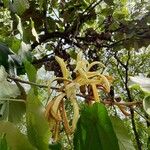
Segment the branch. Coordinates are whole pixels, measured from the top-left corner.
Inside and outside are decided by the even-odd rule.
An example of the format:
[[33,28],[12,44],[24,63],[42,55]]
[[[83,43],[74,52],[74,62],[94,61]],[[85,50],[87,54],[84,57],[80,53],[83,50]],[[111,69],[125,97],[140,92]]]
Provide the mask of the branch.
[[118,62],[119,63],[121,64],[123,68],[126,68],[126,66],[117,56],[117,52],[115,52],[114,57]]
[[0,98],[0,101],[10,101],[17,102],[21,102],[25,103],[25,100],[21,99],[17,99],[9,98]]
[[[85,14],[86,12],[89,13],[91,10],[94,9],[96,6],[102,2],[102,0],[99,1],[97,2],[96,3],[94,2],[91,3],[85,10],[82,14]],[[94,3],[95,3],[95,4]],[[94,4],[94,5],[93,4]],[[93,5],[93,6],[92,6]]]
[[[47,85],[43,85],[32,82],[27,81],[19,79],[20,78],[16,78],[14,77],[8,76],[8,78],[14,81],[18,81],[18,82],[31,85],[36,86],[38,86],[40,88],[48,88],[48,86]],[[137,106],[141,104],[141,102],[134,101],[136,102],[133,101],[131,102],[113,102],[114,105],[123,105],[129,107],[137,105]],[[64,87],[60,88],[54,87],[50,87],[51,89],[56,90],[59,92],[65,92],[64,89]],[[85,98],[88,98],[88,95],[85,95],[77,94],[77,96],[87,99]],[[55,79],[58,80],[64,80],[70,83],[71,81],[66,79],[60,78]],[[102,101],[102,103],[107,104],[112,104],[112,102],[108,101]]]
[[60,38],[66,40],[64,41],[70,45],[74,45],[79,48],[82,48],[82,44],[81,46],[80,44],[75,42],[70,39],[68,33],[66,32],[54,32],[56,31],[48,33],[47,33],[38,37],[41,37],[39,38],[39,42],[34,42],[31,46],[32,51],[35,47],[36,48],[38,45],[42,44],[42,43],[47,41],[51,39]]
[[66,36],[64,32],[54,32],[56,31],[48,33],[47,33],[38,37],[41,37],[39,38],[39,42],[34,42],[31,46],[32,50],[37,46],[44,42],[53,38],[64,38]]
[[40,87],[41,88],[47,88],[49,86],[38,84],[33,82],[21,80],[21,79],[13,77],[8,75],[7,77],[12,80],[14,81],[18,81],[18,82],[31,85]]
[[[125,64],[118,58],[116,54],[118,53],[116,51],[114,57],[115,59],[116,57],[117,62],[121,64],[120,65],[125,69],[125,81],[123,82],[126,90],[128,99],[131,104],[133,102],[132,97],[130,91],[128,87],[128,71],[129,61],[131,56],[130,55],[130,51],[128,51],[128,58],[126,64]],[[137,144],[138,150],[142,150],[142,148],[141,141],[140,141],[138,133],[136,128],[136,124],[134,118],[134,110],[131,106],[130,108],[131,118],[131,122],[135,138]]]
[[[129,107],[138,106],[142,104],[142,102],[132,101],[134,102],[113,102],[114,106],[115,105],[120,106],[118,105],[123,105]],[[104,101],[104,104],[111,104],[112,102],[106,101]]]
[[[150,123],[150,120],[141,114],[140,115],[140,111],[139,113],[135,108],[134,110],[135,112],[144,119],[145,119],[147,123]],[[133,109],[133,108],[132,107],[132,109]]]
[[[103,0],[100,0],[100,1],[92,3],[88,6],[82,14],[76,17],[71,27],[69,27],[69,30],[62,32],[57,31],[56,33],[56,31],[48,33],[44,34],[46,35],[41,35],[39,39],[39,44],[38,42],[34,42],[31,46],[32,50],[37,46],[44,42],[53,38],[60,38],[65,39],[65,42],[69,44],[77,46],[78,48],[82,48],[82,46],[78,43],[75,42],[69,38],[71,36],[69,35],[74,35],[73,31],[74,32],[76,32],[76,29],[77,25],[79,30],[79,28],[83,23],[89,19],[90,19],[90,16],[89,15],[92,9],[93,9]],[[59,20],[58,16],[57,17]],[[79,26],[78,24],[79,22]],[[88,14],[85,14],[86,13]]]
[[[136,128],[136,124],[134,118],[134,110],[130,108],[131,115],[131,119],[132,127],[134,132],[135,138],[137,144],[138,150],[142,150],[142,145],[140,140],[139,135]],[[130,51],[128,51],[128,58],[127,62],[125,66],[125,86],[127,93],[127,95],[130,103],[131,102],[133,101],[131,95],[130,91],[128,87],[128,68],[130,57]]]

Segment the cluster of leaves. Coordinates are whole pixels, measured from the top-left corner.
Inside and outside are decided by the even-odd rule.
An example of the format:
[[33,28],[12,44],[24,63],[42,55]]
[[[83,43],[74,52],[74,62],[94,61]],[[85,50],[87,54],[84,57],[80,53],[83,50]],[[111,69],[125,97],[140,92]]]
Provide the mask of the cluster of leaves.
[[[150,111],[149,81],[150,73],[150,51],[149,47],[150,31],[150,3],[146,0],[141,1],[115,0],[45,0],[0,0],[0,24],[3,24],[0,28],[0,111],[0,131],[1,135],[0,142],[0,149],[10,149],[14,150],[27,149],[37,149],[41,150],[52,149],[61,149],[64,147],[70,149],[118,149],[122,150],[129,149],[148,149],[150,140],[149,129],[150,123],[149,119]],[[48,79],[44,78],[40,81],[37,77],[37,73],[41,68],[50,73]],[[141,85],[133,85],[129,86],[130,81]],[[25,85],[20,83],[30,84],[30,91]],[[131,76],[145,76],[143,77],[129,77]],[[16,127],[20,127],[20,132]],[[25,81],[22,79],[29,79]]]

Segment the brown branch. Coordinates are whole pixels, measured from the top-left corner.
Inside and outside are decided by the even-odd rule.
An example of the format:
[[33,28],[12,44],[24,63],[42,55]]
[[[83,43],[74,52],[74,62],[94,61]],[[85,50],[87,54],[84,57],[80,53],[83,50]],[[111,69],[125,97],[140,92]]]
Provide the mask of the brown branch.
[[40,87],[41,88],[47,88],[49,86],[38,84],[33,82],[21,80],[21,79],[13,77],[9,75],[6,77],[14,81],[18,81],[18,82],[31,85]]
[[141,113],[136,110],[137,109],[131,108],[134,109],[135,112],[144,119],[145,119],[148,124],[150,124],[150,120],[146,117],[141,114]]
[[[113,103],[109,101],[105,100],[107,101],[103,100],[105,101],[102,101],[102,103],[107,104],[119,105],[123,105],[129,107],[137,105],[137,106],[143,103],[141,102],[136,101],[128,102],[113,102]],[[28,81],[22,80],[21,79],[10,76],[8,76],[8,78],[14,81],[16,81],[22,83],[31,85],[36,86],[38,86],[40,88],[48,88],[48,86],[47,85],[43,85]],[[59,92],[65,92],[64,89],[64,87],[60,88],[54,87],[50,87],[50,88]],[[77,94],[77,96],[87,99],[89,96],[87,95]],[[66,79],[60,78],[56,79],[57,80],[64,80],[68,82],[69,82],[71,81]]]
[[46,42],[46,41],[51,39],[54,38],[64,38],[65,37],[65,33],[63,32],[54,32],[56,31],[48,33],[47,33],[43,35],[39,36],[39,42],[34,42],[31,46],[32,50],[37,46],[44,42]]
[[138,106],[142,104],[142,102],[135,101],[129,102],[115,102],[105,101],[102,103],[107,104],[111,104],[119,106],[119,105],[123,105],[129,107],[129,108],[134,106]]
[[126,68],[126,65],[118,58],[117,53],[118,52],[115,52],[114,57],[117,61],[119,63],[120,63],[123,68]]
[[51,39],[59,38],[64,39],[66,43],[70,45],[74,45],[79,48],[82,48],[82,45],[78,43],[75,42],[69,38],[69,33],[67,32],[57,32],[53,31],[55,32],[50,32],[43,35],[39,36],[39,42],[34,42],[31,46],[31,50],[32,50],[38,46],[39,45]]
[[[128,51],[128,59],[126,65],[125,65],[119,61],[119,62],[125,70],[125,82],[124,83],[128,98],[129,102],[133,102],[132,97],[130,91],[128,87],[128,77],[129,79],[128,75],[128,71],[129,61],[131,56],[130,55],[130,51]],[[138,150],[142,150],[142,145],[140,140],[139,135],[136,128],[136,124],[134,118],[134,111],[131,107],[130,109],[131,117],[131,121],[132,127],[134,134],[138,149]]]

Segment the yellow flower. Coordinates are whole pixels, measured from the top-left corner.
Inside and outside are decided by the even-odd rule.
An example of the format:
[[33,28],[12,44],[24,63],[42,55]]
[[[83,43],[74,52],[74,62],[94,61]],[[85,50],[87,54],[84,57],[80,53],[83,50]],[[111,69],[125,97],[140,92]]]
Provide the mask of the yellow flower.
[[[86,87],[90,85],[92,90],[93,98],[96,102],[100,102],[100,97],[99,92],[97,87],[99,86],[103,87],[103,89],[107,94],[110,90],[110,77],[105,75],[101,74],[99,70],[95,71],[89,71],[94,65],[98,65],[101,67],[105,67],[102,63],[97,61],[93,62],[90,64],[87,60],[83,58],[83,55],[81,51],[77,56],[76,65],[76,69],[75,67],[74,71],[76,74],[76,78],[73,80],[71,80],[71,76],[69,71],[66,66],[66,64],[63,59],[57,56],[55,57],[57,62],[59,63],[63,76],[61,79],[65,82],[64,83],[61,88],[62,89],[63,89],[62,93],[61,93],[48,103],[45,113],[45,114],[48,119],[51,115],[54,121],[55,120],[57,125],[58,125],[58,121],[63,121],[65,130],[68,134],[74,132],[79,116],[79,107],[77,101],[77,93],[79,90],[81,85]],[[70,127],[68,121],[65,108],[64,105],[64,97],[67,97],[67,100],[71,100],[70,101],[73,106],[73,110],[74,114],[72,120],[72,127]],[[55,80],[60,80],[60,76],[58,79],[56,76]]]

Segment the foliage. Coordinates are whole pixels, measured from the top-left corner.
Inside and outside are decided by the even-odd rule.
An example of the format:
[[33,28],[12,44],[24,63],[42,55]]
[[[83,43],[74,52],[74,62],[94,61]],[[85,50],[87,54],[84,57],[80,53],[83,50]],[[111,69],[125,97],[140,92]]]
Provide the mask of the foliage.
[[3,133],[4,131],[5,135],[4,138],[5,138],[10,148],[11,149],[18,150],[22,149],[25,150],[29,149],[30,150],[34,150],[34,149],[27,139],[28,138],[17,130],[19,129],[16,129],[12,123],[8,122],[1,121],[3,122],[0,123],[0,132]]
[[0,90],[0,149],[8,150],[33,149],[45,150],[52,149],[118,149],[122,150],[131,149],[149,149],[150,141],[150,133],[149,129],[150,123],[150,95],[150,45],[150,3],[146,0],[119,0],[63,0],[59,1],[55,0],[0,0],[0,7]]
[[[96,149],[110,149],[115,150],[119,149],[117,138],[113,129],[111,122],[107,113],[106,109],[103,104],[96,103],[92,105],[94,106],[89,106],[82,109],[81,116],[78,122],[77,129],[74,136],[74,148],[78,150],[83,149],[89,149],[87,150]],[[107,144],[108,143],[110,144]]]

